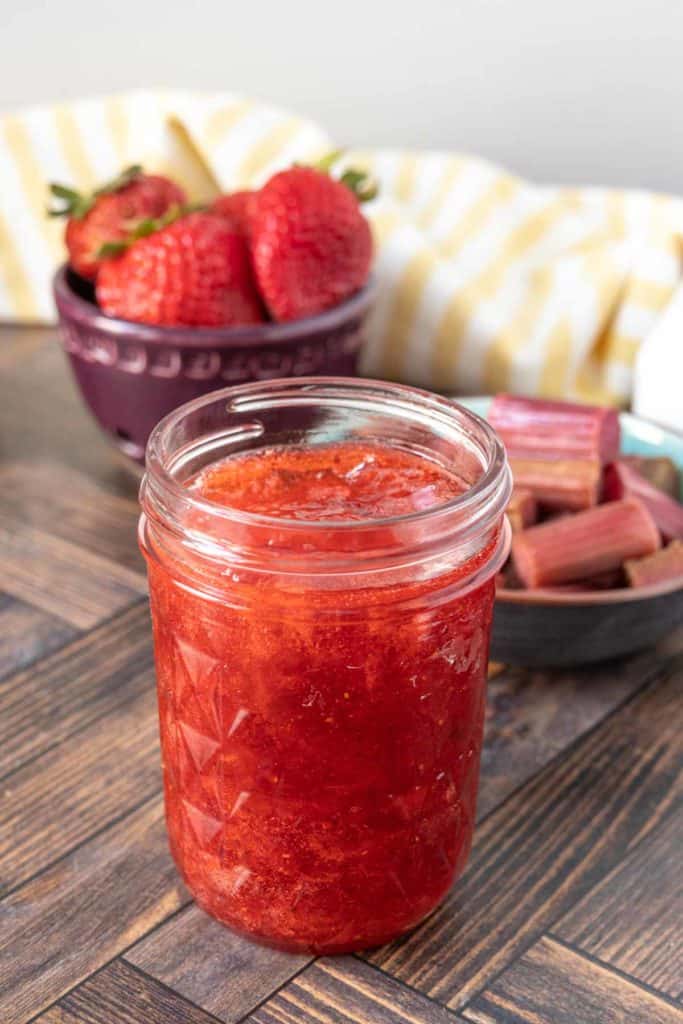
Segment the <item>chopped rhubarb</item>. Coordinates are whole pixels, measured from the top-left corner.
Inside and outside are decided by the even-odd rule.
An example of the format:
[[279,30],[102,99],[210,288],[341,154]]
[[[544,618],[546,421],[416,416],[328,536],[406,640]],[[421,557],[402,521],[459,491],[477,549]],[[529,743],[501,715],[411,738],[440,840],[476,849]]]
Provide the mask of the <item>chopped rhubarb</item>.
[[519,488],[529,490],[541,505],[555,509],[577,511],[591,507],[599,501],[602,465],[618,457],[620,435],[618,415],[615,410],[573,403],[523,398],[502,394],[495,397],[489,410],[489,420],[506,447],[515,483]]
[[683,544],[679,541],[674,541],[666,547],[646,557],[626,561],[624,566],[627,579],[631,587],[637,587],[679,579],[683,585]]
[[527,588],[550,586],[584,580],[619,568],[626,559],[637,558],[653,553],[661,546],[659,532],[647,508],[637,499],[630,498],[622,501],[602,505],[571,516],[538,525],[515,535],[512,544],[512,557],[517,574]]
[[604,497],[606,501],[620,500],[627,497],[638,498],[646,505],[665,541],[673,539],[683,540],[683,505],[651,484],[645,477],[620,459],[606,468],[604,480]]
[[625,587],[625,580],[623,570],[619,569],[597,575],[578,582],[568,583],[545,587],[544,589],[555,592],[574,593],[584,593],[588,591],[602,591],[614,589],[619,589]]
[[600,495],[602,468],[600,461],[596,458],[578,460],[522,458],[509,454],[509,462],[516,487],[521,490],[530,491],[538,503],[548,508],[560,511],[579,511],[596,505]]
[[672,459],[664,456],[646,456],[622,455],[619,460],[639,473],[655,487],[677,500],[681,495],[680,484],[681,484],[679,471]]
[[506,510],[509,522],[513,533],[519,532],[535,523],[537,519],[537,502],[531,491],[523,488],[514,488]]
[[533,399],[500,394],[493,399],[488,416],[490,422],[503,441],[510,456],[524,459],[563,460],[597,459],[600,463],[607,463],[619,457],[620,431],[618,413],[613,409],[567,402]]

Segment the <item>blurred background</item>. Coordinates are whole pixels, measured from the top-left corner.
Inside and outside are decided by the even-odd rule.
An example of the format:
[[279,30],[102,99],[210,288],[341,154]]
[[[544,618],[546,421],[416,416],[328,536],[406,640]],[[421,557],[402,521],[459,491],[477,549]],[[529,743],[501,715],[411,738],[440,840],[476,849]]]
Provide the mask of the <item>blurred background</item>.
[[152,85],[239,91],[318,119],[333,138],[347,144],[416,146],[476,153],[540,181],[632,186],[678,192],[683,174],[683,135],[677,126],[683,95],[681,68],[683,5],[675,0],[577,0],[566,5],[535,0],[425,0],[414,4],[349,0],[337,6],[312,0],[289,3],[233,3],[211,0],[196,5],[170,4],[164,0],[117,0],[116,4],[94,6],[84,0],[50,3],[45,0],[10,0],[3,5],[3,66],[1,108]]

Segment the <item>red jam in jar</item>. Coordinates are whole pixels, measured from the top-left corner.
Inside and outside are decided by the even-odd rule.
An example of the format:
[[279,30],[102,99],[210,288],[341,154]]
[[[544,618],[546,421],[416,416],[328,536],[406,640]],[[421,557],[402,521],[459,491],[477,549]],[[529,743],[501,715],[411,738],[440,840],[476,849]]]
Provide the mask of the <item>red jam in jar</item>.
[[308,380],[263,383],[217,393],[178,410],[159,425],[149,444],[140,539],[148,562],[158,684],[167,824],[174,860],[198,903],[218,920],[258,940],[290,950],[329,953],[357,950],[389,941],[417,924],[436,907],[464,866],[471,843],[482,740],[486,670],[495,576],[509,541],[502,514],[511,487],[502,449],[486,425],[452,404],[409,388],[358,381]]

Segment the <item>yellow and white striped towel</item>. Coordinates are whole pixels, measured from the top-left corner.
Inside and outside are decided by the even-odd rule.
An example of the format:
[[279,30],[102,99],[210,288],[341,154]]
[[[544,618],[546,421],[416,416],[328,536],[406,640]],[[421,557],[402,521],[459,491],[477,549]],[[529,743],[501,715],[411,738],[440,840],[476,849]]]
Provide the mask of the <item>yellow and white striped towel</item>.
[[[380,182],[381,196],[367,207],[378,242],[376,268],[380,288],[363,369],[369,375],[399,379],[439,390],[467,393],[510,389],[530,393],[623,403],[629,399],[635,355],[680,282],[683,228],[683,200],[648,193],[534,186],[480,159],[452,154],[372,151],[348,153],[349,161],[367,166]],[[53,269],[63,258],[62,225],[45,218],[46,182],[56,179],[88,189],[133,161],[178,178],[196,200],[208,198],[218,190],[258,185],[278,167],[315,158],[331,148],[330,140],[316,124],[248,99],[225,94],[145,91],[27,110],[0,118],[0,321],[49,322],[55,319],[49,284]]]

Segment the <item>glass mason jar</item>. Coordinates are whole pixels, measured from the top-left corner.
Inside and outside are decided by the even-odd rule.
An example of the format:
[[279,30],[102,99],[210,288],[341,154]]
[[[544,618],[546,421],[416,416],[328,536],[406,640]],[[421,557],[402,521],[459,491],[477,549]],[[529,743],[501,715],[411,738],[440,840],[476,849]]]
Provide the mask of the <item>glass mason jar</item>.
[[[489,637],[497,572],[507,554],[510,533],[504,515],[511,479],[502,447],[487,424],[458,405],[409,387],[354,379],[312,378],[257,383],[216,392],[181,407],[161,422],[149,441],[139,537],[148,565],[157,675],[167,823],[172,854],[192,894],[205,910],[241,933],[288,950],[328,953],[356,950],[387,942],[420,922],[436,907],[464,866],[471,845],[482,739]],[[462,493],[438,505],[383,519],[314,521],[270,516],[207,500],[189,486],[206,467],[235,454],[286,446],[302,448],[356,441],[402,449],[442,467],[461,481]]]

